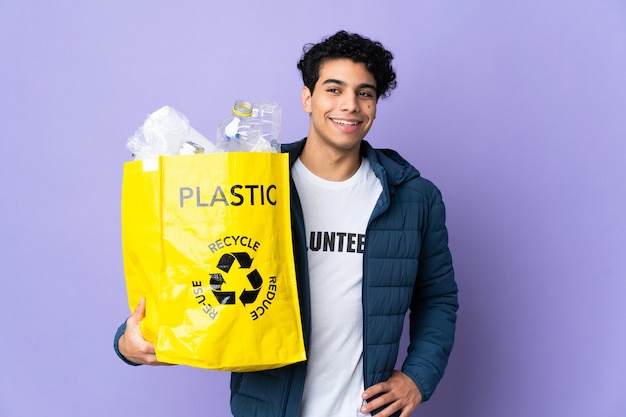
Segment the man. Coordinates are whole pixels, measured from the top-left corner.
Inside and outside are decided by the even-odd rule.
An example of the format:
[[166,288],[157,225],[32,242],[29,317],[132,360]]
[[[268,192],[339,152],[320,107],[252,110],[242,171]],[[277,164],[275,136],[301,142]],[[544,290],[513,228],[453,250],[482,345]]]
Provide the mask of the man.
[[[302,105],[310,117],[309,135],[301,141],[283,146],[283,151],[290,154],[292,181],[292,229],[307,361],[269,371],[231,374],[231,410],[235,417],[302,417],[370,415],[406,417],[431,395],[443,375],[453,343],[458,302],[451,256],[448,248],[444,206],[439,190],[396,152],[389,150],[375,150],[364,140],[375,118],[379,98],[386,98],[396,85],[396,76],[391,63],[394,56],[379,43],[359,35],[341,31],[317,44],[306,46],[298,66],[303,76]],[[146,306],[143,300],[131,317],[119,328],[115,341],[116,350],[122,359],[133,364],[157,364],[153,346],[144,340],[138,328]],[[401,370],[394,370],[405,314],[410,309],[410,345]]]

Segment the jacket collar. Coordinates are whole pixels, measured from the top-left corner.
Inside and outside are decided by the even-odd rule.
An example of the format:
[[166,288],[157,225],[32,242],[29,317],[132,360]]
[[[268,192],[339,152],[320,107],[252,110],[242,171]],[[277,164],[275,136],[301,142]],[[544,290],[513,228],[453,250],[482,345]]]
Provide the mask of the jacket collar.
[[[374,149],[365,139],[361,144],[360,154],[369,159],[371,165],[376,175],[384,184],[397,185],[412,177],[420,177],[419,171],[410,164],[395,151],[388,149]],[[296,142],[282,145],[282,152],[289,152],[289,164],[292,166],[302,151],[306,141],[306,137]]]

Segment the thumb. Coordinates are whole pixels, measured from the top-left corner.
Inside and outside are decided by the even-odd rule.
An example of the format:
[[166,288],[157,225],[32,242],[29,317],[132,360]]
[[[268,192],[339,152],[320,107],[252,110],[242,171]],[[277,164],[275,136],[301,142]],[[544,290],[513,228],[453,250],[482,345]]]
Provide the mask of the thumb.
[[145,309],[146,301],[144,297],[141,297],[138,305],[134,311],[129,319],[133,321],[133,323],[137,324],[144,318],[145,314]]

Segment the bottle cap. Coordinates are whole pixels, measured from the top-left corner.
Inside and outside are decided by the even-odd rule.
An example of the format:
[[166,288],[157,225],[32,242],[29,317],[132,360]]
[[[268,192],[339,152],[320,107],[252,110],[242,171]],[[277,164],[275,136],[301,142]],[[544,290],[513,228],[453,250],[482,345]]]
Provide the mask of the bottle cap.
[[252,116],[252,105],[250,102],[237,100],[239,101],[236,101],[233,107],[233,113],[241,117],[248,117]]

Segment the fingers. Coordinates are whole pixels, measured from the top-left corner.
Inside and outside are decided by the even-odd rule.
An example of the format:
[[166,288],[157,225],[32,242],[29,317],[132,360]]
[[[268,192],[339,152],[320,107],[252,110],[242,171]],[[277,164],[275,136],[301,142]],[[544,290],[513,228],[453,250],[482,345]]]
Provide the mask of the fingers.
[[135,332],[132,328],[127,327],[126,331],[119,339],[118,344],[120,352],[126,359],[135,364],[154,365],[163,365],[163,363],[158,362],[153,344],[145,340],[139,331],[138,325]]
[[418,388],[408,376],[399,371],[394,370],[388,380],[374,385],[368,388],[362,395],[363,399],[375,398],[361,408],[361,413],[366,414],[378,409],[383,408],[378,415],[382,417],[387,417],[398,411],[402,411],[401,417],[407,416],[418,407],[422,400],[421,394]]
[[362,398],[365,400],[386,392],[390,390],[388,386],[389,384],[386,382],[381,382],[370,387],[362,393]]
[[134,363],[143,364],[151,364],[157,362],[153,344],[144,339],[140,329],[141,320],[144,318],[146,301],[145,298],[141,297],[139,303],[131,315],[126,322],[126,329],[124,333],[119,339],[118,344],[121,353],[125,358]]
[[126,322],[126,329],[124,333],[120,338],[118,342],[118,347],[121,354],[132,363],[156,366],[170,365],[170,364],[159,362],[156,356],[154,344],[144,339],[142,334],[140,325],[142,320],[145,316],[146,306],[146,299],[141,297],[139,303],[131,315]]

